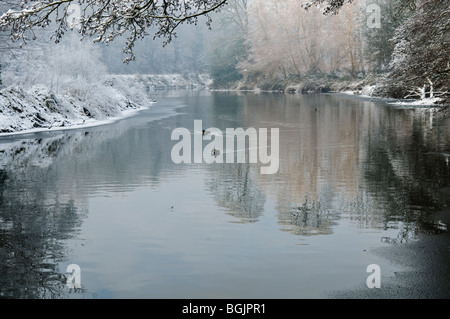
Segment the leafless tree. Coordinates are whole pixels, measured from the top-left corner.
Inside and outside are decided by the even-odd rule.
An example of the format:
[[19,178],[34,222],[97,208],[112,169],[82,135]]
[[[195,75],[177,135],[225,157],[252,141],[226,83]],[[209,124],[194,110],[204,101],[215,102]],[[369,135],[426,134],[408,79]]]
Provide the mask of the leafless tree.
[[95,42],[108,43],[118,37],[127,34],[128,38],[124,50],[129,56],[126,61],[134,59],[133,47],[137,39],[147,36],[150,29],[156,28],[153,37],[164,37],[168,43],[176,35],[175,30],[181,23],[188,23],[197,24],[199,16],[206,16],[208,26],[212,21],[209,14],[219,9],[226,4],[226,0],[193,0],[189,1],[173,0],[130,0],[126,1],[116,0],[101,1],[97,0],[23,0],[19,9],[12,9],[4,13],[0,18],[0,27],[4,30],[8,30],[10,38],[15,41],[19,40],[23,43],[34,36],[34,30],[39,27],[47,27],[54,24],[56,25],[54,34],[55,40],[59,41],[66,31],[72,27],[71,14],[74,5],[79,6],[80,15],[77,19],[79,30],[82,36],[93,37]]

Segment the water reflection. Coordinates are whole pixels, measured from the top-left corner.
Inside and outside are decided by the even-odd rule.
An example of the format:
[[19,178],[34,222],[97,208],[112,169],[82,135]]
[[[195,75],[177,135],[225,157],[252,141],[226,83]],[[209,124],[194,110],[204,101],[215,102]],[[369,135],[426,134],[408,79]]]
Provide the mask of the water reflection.
[[[67,240],[77,239],[84,220],[89,215],[88,198],[95,193],[131,191],[144,183],[157,184],[166,162],[170,167],[171,163],[160,159],[169,147],[162,142],[165,137],[159,128],[151,131],[156,138],[149,144],[149,132],[141,129],[155,120],[153,115],[146,118],[130,135],[126,123],[119,123],[109,126],[65,133],[41,133],[24,137],[2,138],[0,148],[0,298],[69,298],[73,295],[84,297],[88,296],[84,287],[80,289],[70,289],[66,286],[68,275],[64,265],[70,264]],[[147,159],[140,167],[130,160],[129,155],[137,151],[142,152],[141,159]],[[169,104],[155,118],[162,119],[172,112],[175,106]]]
[[219,206],[223,207],[228,214],[237,219],[234,222],[244,223],[257,222],[259,217],[263,214],[266,199],[264,193],[260,188],[255,178],[256,172],[251,170],[249,164],[239,164],[235,165],[215,165],[208,173],[205,181],[205,185],[209,190]]
[[279,214],[279,224],[287,228],[281,228],[296,235],[302,236],[319,235],[326,235],[332,233],[333,226],[337,225],[337,221],[339,218],[339,214],[333,212],[331,207],[327,209],[328,208],[321,203],[326,203],[319,200],[310,201],[307,197],[303,203],[297,207],[293,207],[289,210],[282,210]]
[[[49,194],[50,188],[29,188],[30,184],[24,185],[16,180],[15,183],[8,182],[16,176],[12,174],[2,181],[0,187],[0,291],[0,297],[27,298],[59,298],[66,297],[71,292],[65,287],[66,279],[65,274],[60,272],[59,263],[64,260],[66,253],[65,240],[76,236],[77,230],[81,225],[81,220],[86,217],[86,212],[82,208],[78,208],[73,200],[65,201],[55,193]],[[18,189],[10,189],[13,183]],[[6,175],[3,170],[3,178]],[[78,293],[84,291],[80,289]]]
[[[432,219],[430,213],[448,206],[448,196],[437,191],[450,184],[450,169],[443,152],[450,150],[450,131],[448,122],[432,121],[419,110],[399,110],[372,103],[323,95],[237,95],[226,93],[189,95],[159,101],[156,107],[134,118],[111,125],[81,131],[41,134],[0,140],[0,296],[20,298],[67,298],[105,290],[108,296],[114,296],[116,280],[134,274],[138,295],[147,293],[145,283],[151,283],[153,296],[159,297],[155,284],[166,297],[178,290],[181,284],[173,281],[173,270],[186,291],[195,286],[201,296],[215,290],[208,282],[201,286],[186,278],[200,278],[206,272],[224,285],[232,278],[254,278],[262,259],[269,269],[280,267],[276,278],[283,282],[284,275],[306,280],[294,270],[285,271],[277,262],[302,260],[302,273],[314,272],[319,259],[309,250],[291,251],[292,242],[282,235],[297,239],[339,236],[336,231],[347,221],[362,232],[377,230],[378,243],[398,244],[416,240],[419,233],[435,234],[448,231],[445,222]],[[210,164],[175,165],[171,159],[171,131],[178,127],[192,128],[195,119],[202,120],[205,127],[229,128],[280,128],[280,171],[273,175],[260,175],[259,164]],[[87,282],[79,292],[67,289],[65,267],[78,253],[88,266]],[[115,254],[100,258],[93,248],[115,247]],[[337,254],[335,262],[344,264],[349,258],[356,263],[359,257]],[[246,227],[246,237],[226,237],[241,228]],[[255,288],[273,275],[255,278]],[[337,241],[323,251],[338,249],[343,243]],[[130,267],[103,268],[116,263]],[[297,293],[296,286],[285,293]],[[97,288],[88,288],[103,279]],[[283,250],[290,251],[286,255],[278,255]]]
[[447,186],[450,180],[450,172],[449,167],[443,158],[430,156],[428,152],[433,151],[439,153],[450,148],[450,133],[448,125],[441,122],[436,126],[429,126],[426,112],[419,110],[400,111],[395,109],[387,109],[374,120],[366,138],[367,151],[363,164],[363,171],[368,191],[373,199],[372,207],[379,207],[376,212],[384,217],[379,221],[379,227],[398,229],[398,235],[394,238],[390,238],[388,242],[401,243],[416,238],[417,233],[421,232],[430,234],[430,229],[434,229],[437,234],[445,228],[437,221],[430,221],[430,214],[435,211],[443,209],[448,203],[448,197],[439,192],[442,187]]

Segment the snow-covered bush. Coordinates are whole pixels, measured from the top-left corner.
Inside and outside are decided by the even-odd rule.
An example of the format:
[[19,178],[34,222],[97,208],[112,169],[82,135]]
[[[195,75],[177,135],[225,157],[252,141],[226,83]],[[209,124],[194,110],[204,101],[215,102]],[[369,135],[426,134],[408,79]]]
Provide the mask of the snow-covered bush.
[[98,46],[88,41],[81,41],[74,35],[65,38],[58,46],[53,43],[45,46],[38,42],[24,50],[18,50],[15,57],[11,57],[4,72],[5,88],[0,91],[0,133],[8,133],[26,130],[71,126],[83,123],[90,120],[102,120],[120,115],[121,111],[148,106],[150,102],[144,87],[139,85],[132,79],[117,79],[112,83],[106,67],[102,62],[101,52]]

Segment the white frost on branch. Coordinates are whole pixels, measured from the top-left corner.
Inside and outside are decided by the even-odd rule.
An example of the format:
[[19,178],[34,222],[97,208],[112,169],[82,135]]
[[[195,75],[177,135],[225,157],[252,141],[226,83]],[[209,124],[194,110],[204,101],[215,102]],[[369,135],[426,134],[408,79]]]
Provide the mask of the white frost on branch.
[[424,101],[427,103],[434,102],[432,103],[437,103],[442,100],[443,97],[449,94],[449,92],[447,91],[437,91],[439,92],[434,91],[434,84],[427,76],[427,83],[420,87],[417,87],[411,90],[407,96],[405,96],[405,99],[412,97],[417,97],[420,101]]
[[22,2],[20,10],[9,10],[0,17],[0,26],[3,31],[9,31],[11,40],[26,43],[30,33],[34,39],[34,30],[41,27],[47,27],[52,24],[56,24],[54,35],[56,42],[60,41],[64,34],[73,26],[70,20],[71,14],[68,9],[72,5],[76,4],[80,6],[80,16],[77,22],[81,36],[95,38],[95,41],[107,43],[126,33],[128,37],[124,52],[130,56],[124,62],[134,59],[133,48],[136,40],[148,36],[148,30],[155,30],[153,36],[166,39],[166,44],[176,36],[176,28],[183,23],[196,24],[200,16],[205,16],[207,25],[211,24],[212,20],[208,14],[218,10],[226,4],[226,0],[192,0],[188,1],[170,0],[157,1],[151,0],[144,1],[140,0],[110,0],[106,1],[94,0],[50,0],[46,1],[28,0]]

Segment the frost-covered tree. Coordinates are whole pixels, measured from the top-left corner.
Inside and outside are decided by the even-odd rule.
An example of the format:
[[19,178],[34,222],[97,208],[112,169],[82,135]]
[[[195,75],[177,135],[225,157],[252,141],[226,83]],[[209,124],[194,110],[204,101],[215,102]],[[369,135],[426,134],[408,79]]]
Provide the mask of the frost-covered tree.
[[88,91],[90,86],[104,80],[106,73],[106,67],[102,62],[101,51],[99,46],[95,46],[92,42],[86,41],[81,41],[74,33],[68,34],[58,46],[48,46],[48,33],[38,34],[38,40],[24,50],[20,50],[9,60],[7,65],[4,69],[4,79],[5,85],[16,85],[25,89],[29,89],[38,85],[43,85],[56,93],[71,91],[76,91],[77,96],[83,95]]
[[[337,14],[343,6],[347,3],[357,2],[359,0],[311,0],[313,1],[308,1],[303,4],[304,8],[308,9],[313,6],[317,6],[321,5],[325,3],[324,10],[324,14]],[[402,4],[402,10],[405,8],[409,8],[414,9],[416,5],[415,4],[416,0],[401,0]]]
[[243,74],[238,71],[238,64],[247,58],[249,48],[248,44],[249,20],[249,14],[248,10],[249,0],[229,0],[227,5],[218,20],[217,28],[213,28],[214,34],[215,35],[210,44],[209,61],[209,69],[213,82],[213,86],[217,88],[222,88],[226,87],[231,83],[235,83],[243,78]]
[[329,74],[357,77],[364,69],[362,58],[360,28],[358,24],[360,2],[344,7],[339,15],[329,16],[324,16],[321,10],[305,11],[302,7],[302,2],[295,0],[288,0],[268,2],[263,0],[253,0],[251,8],[249,34],[250,55],[246,62],[240,64],[240,68],[247,71],[249,75],[261,82],[270,82],[274,79],[282,81],[296,80],[307,77],[319,77]]
[[[366,5],[375,4],[379,6],[381,14],[380,19],[380,28],[370,28],[367,26],[362,27],[364,42],[364,55],[367,60],[369,67],[369,71],[374,72],[384,72],[388,71],[389,64],[394,50],[395,43],[391,40],[393,37],[396,29],[404,22],[407,17],[411,15],[411,10],[406,10],[402,6],[402,0],[367,0]],[[365,19],[362,24],[366,23]]]
[[[7,61],[9,56],[14,49],[14,47],[10,42],[8,38],[8,34],[6,32],[2,32],[2,30],[0,30],[0,87],[1,87],[3,83],[2,76],[2,68],[4,67],[4,63]],[[0,2],[0,12],[2,12],[14,7],[17,6],[17,2],[12,0],[4,0]]]
[[450,98],[448,91],[450,87],[450,12],[447,0],[420,0],[415,13],[397,29],[393,38],[395,45],[391,65],[392,70],[389,75],[390,82],[397,84],[391,87],[396,91],[390,93],[404,98],[408,89],[418,92],[417,97],[441,97],[446,105],[448,105]]
[[84,36],[93,37],[95,42],[109,43],[118,37],[127,34],[127,42],[124,50],[129,56],[126,61],[134,59],[133,48],[136,40],[148,36],[148,30],[156,30],[152,36],[165,38],[168,43],[175,35],[176,28],[183,23],[197,24],[199,16],[206,16],[208,26],[212,21],[209,14],[226,4],[226,0],[192,0],[188,1],[172,0],[109,0],[105,1],[95,0],[23,0],[19,10],[9,10],[0,17],[0,27],[9,30],[11,39],[26,41],[34,36],[33,33],[36,28],[56,25],[54,34],[56,41],[60,40],[67,30],[73,27],[75,17],[80,33]]
[[[137,41],[133,49],[133,52],[138,63],[132,63],[124,64],[123,60],[128,56],[124,53],[120,53],[126,39],[118,39],[112,42],[108,45],[99,45],[102,49],[103,61],[108,67],[109,72],[115,74],[151,74],[188,73],[203,73],[207,72],[208,55],[208,44],[213,38],[217,36],[217,32],[210,30],[200,19],[199,24],[194,28],[188,25],[179,26],[177,30],[177,37],[168,44],[164,46],[164,39],[153,39],[150,37]],[[222,30],[216,20],[212,28]]]

